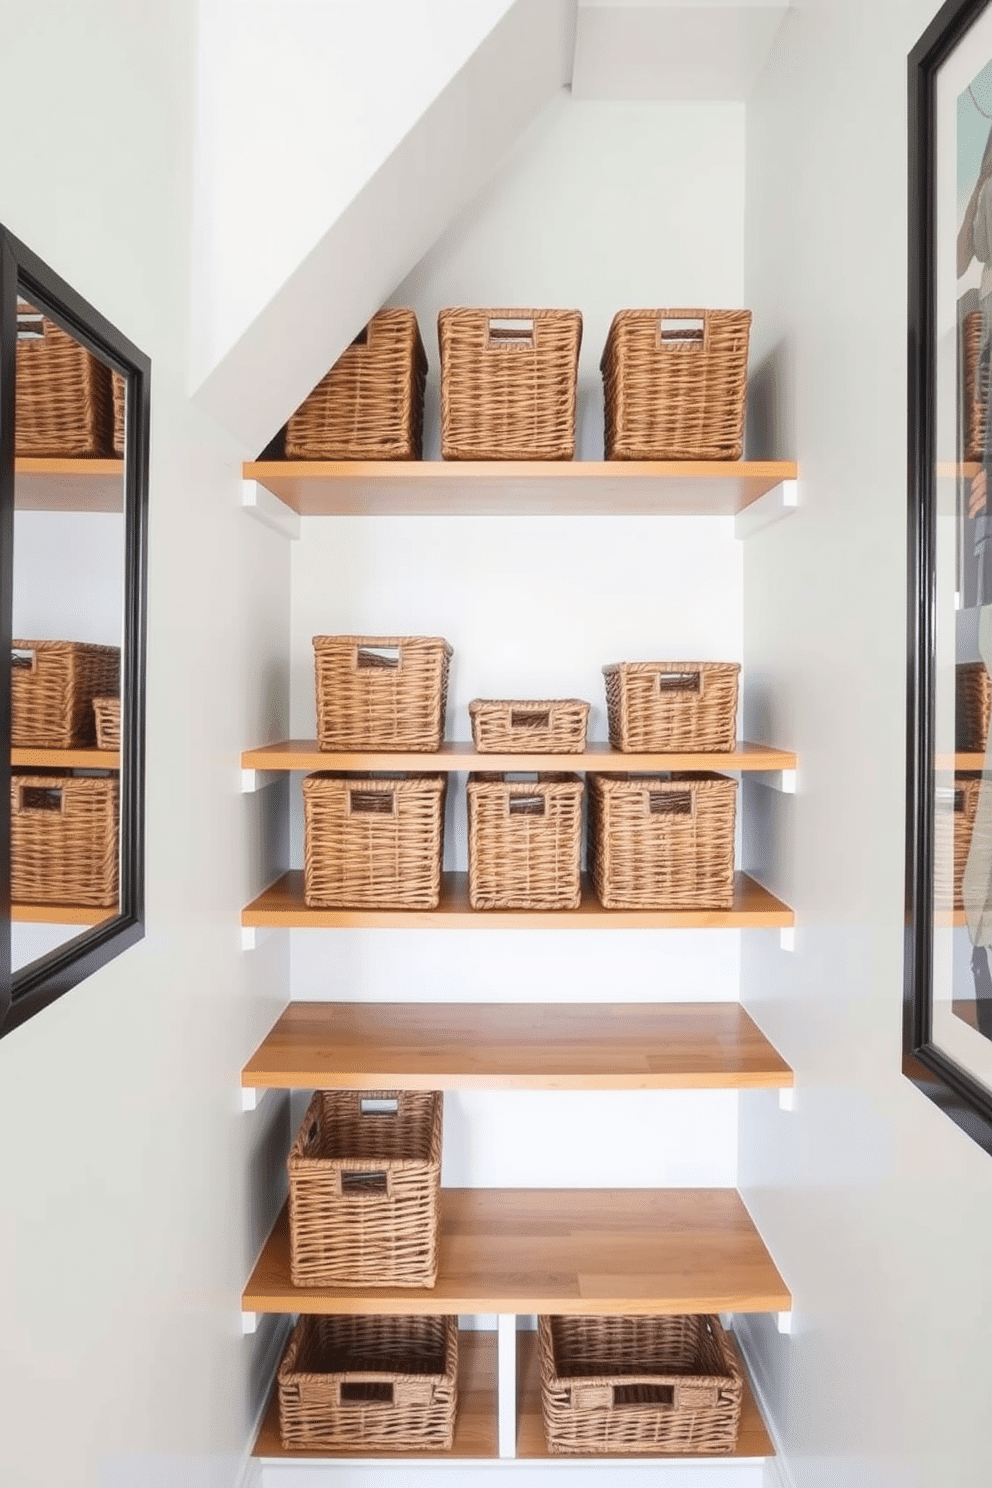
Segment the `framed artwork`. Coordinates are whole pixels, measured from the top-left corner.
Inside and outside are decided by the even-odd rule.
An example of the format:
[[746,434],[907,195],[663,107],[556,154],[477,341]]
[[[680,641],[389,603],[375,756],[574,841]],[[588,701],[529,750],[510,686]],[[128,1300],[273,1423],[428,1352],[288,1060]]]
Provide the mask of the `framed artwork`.
[[972,1138],[992,1153],[992,760],[989,719],[992,702],[992,285],[992,0],[947,0],[909,56],[908,591],[908,695],[906,847],[906,913],[903,1072]]

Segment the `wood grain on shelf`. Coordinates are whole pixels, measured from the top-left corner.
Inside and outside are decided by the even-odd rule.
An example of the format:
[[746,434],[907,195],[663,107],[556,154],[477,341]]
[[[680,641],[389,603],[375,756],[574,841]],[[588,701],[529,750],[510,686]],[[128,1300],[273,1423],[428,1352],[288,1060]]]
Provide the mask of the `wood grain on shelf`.
[[40,904],[14,904],[11,908],[11,920],[20,923],[39,923],[92,926],[114,917],[120,912],[118,908]]
[[[495,1333],[476,1331],[459,1333],[458,1401],[453,1448],[437,1460],[495,1459],[498,1455],[497,1416],[497,1349]],[[541,1404],[539,1361],[535,1331],[522,1331],[517,1335],[518,1357],[518,1418],[517,1457],[542,1460],[550,1457],[545,1440]],[[254,1458],[286,1461],[403,1460],[426,1463],[435,1459],[429,1454],[354,1451],[288,1450],[280,1442],[278,1392],[274,1390],[253,1448]],[[735,1450],[726,1456],[734,1459],[774,1456],[774,1447],[766,1429],[745,1371],[740,1427]],[[627,1454],[624,1460],[655,1461],[653,1454]],[[657,1454],[658,1458],[671,1455],[687,1462],[697,1459],[688,1454]],[[610,1460],[605,1453],[594,1458],[569,1460]],[[731,1346],[740,1354],[731,1335]]]
[[380,462],[370,461],[317,462],[259,461],[244,463],[243,478],[256,481],[299,515],[427,515],[444,514],[515,515],[735,515],[782,482],[797,478],[797,465],[791,461],[693,462],[635,462],[613,461]]
[[359,1004],[294,1002],[285,1009],[241,1073],[245,1088],[456,1089],[669,1089],[780,1088],[793,1086],[794,1074],[739,1003],[603,1004]]
[[241,768],[265,771],[374,770],[423,770],[446,771],[490,770],[588,770],[608,772],[670,770],[776,771],[796,769],[796,753],[747,742],[739,743],[735,751],[724,753],[620,753],[604,743],[590,743],[582,754],[478,754],[470,741],[446,741],[437,753],[380,751],[321,751],[315,740],[288,740],[242,751]]
[[584,877],[582,903],[577,910],[471,910],[468,897],[467,876],[463,873],[443,874],[441,902],[436,910],[354,909],[307,909],[303,898],[303,870],[293,870],[280,878],[242,910],[241,922],[244,927],[267,928],[539,928],[543,929],[584,928],[615,930],[642,928],[690,928],[723,929],[791,927],[795,922],[795,912],[746,874],[736,873],[734,903],[731,910],[607,910],[602,907]]
[[48,749],[11,747],[10,760],[12,768],[39,768],[105,770],[120,770],[119,751],[101,750],[94,748]]
[[435,1288],[389,1288],[295,1287],[291,1281],[288,1208],[284,1207],[243,1292],[242,1309],[251,1312],[474,1314],[481,1313],[633,1313],[758,1312],[790,1310],[792,1300],[737,1191],[730,1189],[442,1189],[440,1195],[440,1262]]
[[91,458],[69,459],[17,457],[15,461],[15,510],[42,511],[119,513],[123,511],[124,493],[124,460]]

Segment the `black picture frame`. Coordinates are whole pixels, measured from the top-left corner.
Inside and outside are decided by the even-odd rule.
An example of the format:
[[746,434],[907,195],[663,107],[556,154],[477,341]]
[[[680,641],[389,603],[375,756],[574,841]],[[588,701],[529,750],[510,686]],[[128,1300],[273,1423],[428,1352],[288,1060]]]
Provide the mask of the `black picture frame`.
[[125,379],[124,542],[125,563],[121,671],[120,899],[118,913],[13,973],[11,967],[10,814],[10,663],[0,693],[0,755],[0,912],[5,926],[0,936],[0,1038],[15,1029],[142,938],[145,925],[145,695],[147,544],[151,360],[65,281],[6,228],[0,224],[0,655],[11,656],[15,474],[15,391],[18,294],[28,299]]

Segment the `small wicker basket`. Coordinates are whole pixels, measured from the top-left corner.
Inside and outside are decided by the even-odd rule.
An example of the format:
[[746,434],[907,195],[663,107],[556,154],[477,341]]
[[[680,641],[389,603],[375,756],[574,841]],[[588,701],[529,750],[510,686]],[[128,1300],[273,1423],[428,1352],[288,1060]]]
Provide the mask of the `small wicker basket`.
[[24,302],[19,302],[16,362],[16,416],[15,445],[17,455],[27,457],[67,457],[108,456],[112,453],[113,421],[111,370],[53,321]]
[[287,1159],[292,1282],[298,1286],[368,1286],[433,1287],[437,1276],[443,1097],[439,1091],[362,1092],[352,1090],[315,1092]]
[[982,311],[972,311],[964,317],[961,330],[963,356],[963,431],[963,459],[968,462],[983,462],[989,378],[989,359],[981,357],[982,325]]
[[548,1449],[554,1455],[639,1452],[650,1453],[729,1454],[737,1444],[743,1393],[743,1372],[716,1316],[609,1316],[541,1317],[537,1320],[543,1415]]
[[120,691],[120,648],[68,641],[15,639],[12,643],[11,671],[12,743],[14,747],[64,749],[86,747],[95,743],[96,729],[93,698]]
[[735,748],[740,667],[739,663],[665,662],[623,662],[604,666],[610,744],[622,752],[653,751],[729,752]]
[[399,776],[318,772],[303,780],[304,824],[304,896],[307,907],[434,909],[440,903],[446,775],[410,774]]
[[540,700],[490,700],[474,699],[468,704],[474,747],[480,753],[582,753],[585,749],[590,704],[578,699]]
[[453,648],[441,637],[375,637],[348,635],[319,635],[314,637],[317,732],[319,748],[326,751],[374,749],[436,752],[443,742],[449,668]]
[[76,776],[13,774],[11,780],[11,898],[18,904],[55,904],[111,908],[119,903],[119,792],[117,776]]
[[962,752],[985,753],[992,713],[992,682],[987,668],[983,662],[958,664],[956,668],[956,748]]
[[424,395],[428,362],[414,312],[408,309],[384,309],[377,313],[287,422],[285,433],[285,457],[290,459],[331,460],[413,460],[421,458]]
[[552,309],[495,309],[458,307],[441,310],[438,319],[441,372],[441,457],[450,460],[570,460],[574,457],[577,395],[577,370],[583,320],[579,311]]
[[475,910],[506,908],[539,909],[576,909],[581,901],[580,870],[583,782],[579,775],[568,773],[538,773],[528,780],[500,773],[476,772],[469,774],[467,789],[468,819],[468,878],[470,907]]
[[721,775],[672,773],[661,776],[607,775],[590,774],[587,778],[589,798],[589,868],[597,897],[607,909],[730,910],[734,900],[734,857],[737,781]]
[[281,1441],[284,1449],[306,1451],[448,1451],[452,1447],[457,1406],[458,1339],[455,1316],[305,1315],[299,1318],[279,1367],[278,1384]]
[[[953,801],[953,910],[964,909],[963,896],[963,878],[973,834],[982,779],[980,774],[965,773],[955,775]],[[939,899],[941,886],[939,871],[935,876],[935,899]]]
[[607,459],[648,460],[739,460],[742,454],[751,311],[739,310],[675,309],[632,309],[619,311],[613,318],[601,362],[605,400],[605,453]]
[[96,728],[96,744],[98,749],[108,751],[117,750],[120,746],[121,702],[119,697],[99,697],[93,699],[93,705]]

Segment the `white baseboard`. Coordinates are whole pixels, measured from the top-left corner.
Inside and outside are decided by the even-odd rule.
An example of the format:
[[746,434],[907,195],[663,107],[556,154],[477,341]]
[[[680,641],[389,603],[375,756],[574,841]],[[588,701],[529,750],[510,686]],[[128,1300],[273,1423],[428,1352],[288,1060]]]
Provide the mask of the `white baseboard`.
[[290,1315],[280,1318],[267,1351],[260,1372],[267,1382],[261,1397],[261,1402],[250,1428],[247,1441],[234,1482],[234,1488],[260,1488],[262,1480],[260,1464],[251,1454],[266,1411],[279,1360],[286,1345],[294,1320]]
[[760,1362],[760,1354],[754,1327],[747,1316],[735,1316],[733,1320],[734,1334],[742,1353],[753,1392],[775,1449],[776,1456],[766,1459],[765,1470],[765,1488],[797,1488],[786,1457],[768,1399],[767,1380]]

